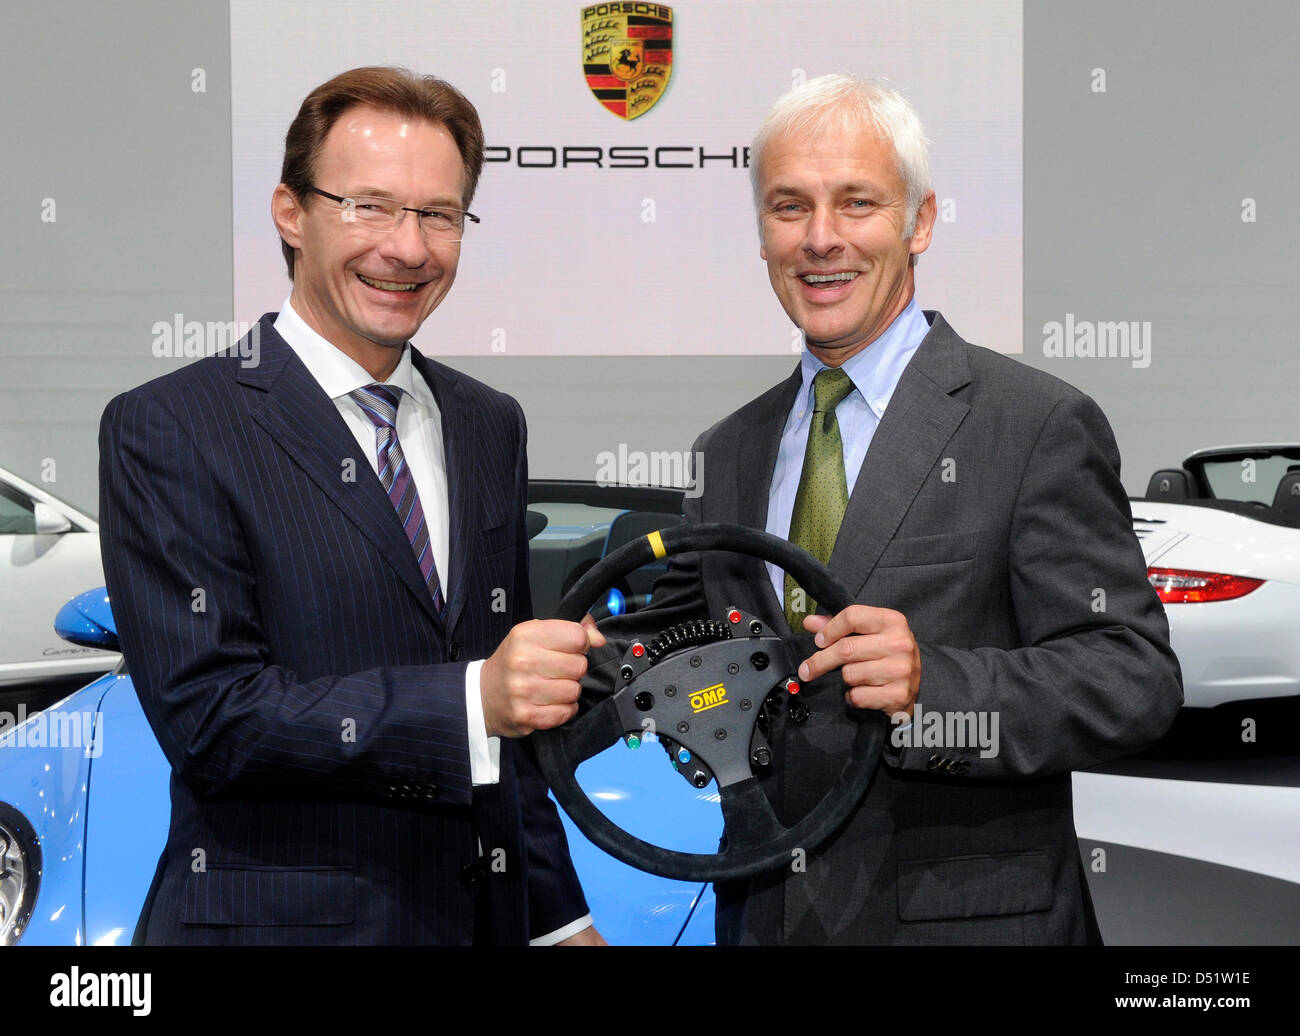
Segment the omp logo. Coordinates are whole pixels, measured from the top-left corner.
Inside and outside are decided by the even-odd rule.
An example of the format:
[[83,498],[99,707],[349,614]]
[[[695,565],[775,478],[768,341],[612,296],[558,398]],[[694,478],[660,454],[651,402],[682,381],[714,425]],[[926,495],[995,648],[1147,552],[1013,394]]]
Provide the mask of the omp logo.
[[719,684],[700,690],[692,695],[690,701],[693,712],[698,713],[718,706],[727,704],[726,690],[723,684]]

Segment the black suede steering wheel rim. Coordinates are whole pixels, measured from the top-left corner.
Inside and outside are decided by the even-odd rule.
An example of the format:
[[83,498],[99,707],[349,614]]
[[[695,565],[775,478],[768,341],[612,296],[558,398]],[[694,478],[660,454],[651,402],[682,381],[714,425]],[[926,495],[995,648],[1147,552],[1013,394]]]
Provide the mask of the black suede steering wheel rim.
[[[618,694],[603,698],[562,727],[532,734],[540,767],[556,799],[585,836],[615,858],[642,870],[671,879],[699,882],[737,880],[789,866],[801,851],[811,851],[829,838],[863,798],[875,772],[888,732],[887,718],[880,712],[865,713],[856,720],[853,744],[834,783],[812,810],[789,828],[779,823],[756,777],[737,778],[733,765],[727,785],[721,773],[717,776],[724,820],[726,848],[712,855],[663,849],[637,838],[608,819],[589,799],[575,778],[578,765],[629,733],[627,699],[623,699],[622,718],[615,701]],[[680,525],[636,539],[603,558],[570,589],[558,606],[557,618],[578,622],[609,584],[651,561],[684,552],[726,550],[768,561],[791,573],[807,594],[834,614],[853,603],[850,594],[820,562],[801,549],[768,533],[737,525],[706,523]],[[652,666],[630,677],[621,692],[630,694],[635,680],[655,672]],[[730,656],[738,658],[750,642],[740,638]],[[733,608],[730,622],[739,622]]]

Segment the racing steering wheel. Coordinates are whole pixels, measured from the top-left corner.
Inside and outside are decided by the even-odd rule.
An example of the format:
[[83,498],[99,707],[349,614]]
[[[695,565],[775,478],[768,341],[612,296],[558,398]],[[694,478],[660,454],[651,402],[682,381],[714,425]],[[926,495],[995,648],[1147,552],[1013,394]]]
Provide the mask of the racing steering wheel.
[[[636,868],[671,879],[706,882],[742,879],[789,865],[796,851],[816,848],[842,824],[868,789],[887,735],[888,718],[879,711],[856,717],[852,747],[833,785],[811,811],[788,828],[778,820],[754,772],[771,766],[771,752],[764,735],[782,707],[803,708],[788,637],[732,606],[722,616],[678,624],[652,640],[632,642],[622,658],[613,694],[593,702],[584,692],[585,709],[562,727],[532,734],[540,767],[557,800],[587,838],[614,857]],[[650,731],[668,751],[674,767],[697,789],[717,780],[724,823],[724,847],[713,855],[668,850],[638,839],[609,820],[590,800],[575,778],[578,765],[623,738],[633,747]],[[791,573],[808,595],[835,614],[853,602],[849,593],[816,558],[784,540],[745,526],[706,523],[682,525],[637,538],[602,559],[568,591],[555,617],[577,622],[609,584],[651,561],[690,551],[727,550],[768,561]]]

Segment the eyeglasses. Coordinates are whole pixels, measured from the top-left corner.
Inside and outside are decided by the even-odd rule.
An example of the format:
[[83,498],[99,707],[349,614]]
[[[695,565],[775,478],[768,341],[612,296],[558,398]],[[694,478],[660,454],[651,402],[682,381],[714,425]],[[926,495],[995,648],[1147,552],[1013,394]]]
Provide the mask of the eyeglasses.
[[309,191],[340,204],[342,222],[355,224],[371,230],[387,233],[395,231],[401,223],[406,212],[416,213],[422,233],[426,239],[448,242],[462,241],[467,224],[480,222],[479,217],[461,209],[433,206],[418,209],[403,206],[391,199],[370,196],[342,197],[322,190],[312,185],[307,185]]

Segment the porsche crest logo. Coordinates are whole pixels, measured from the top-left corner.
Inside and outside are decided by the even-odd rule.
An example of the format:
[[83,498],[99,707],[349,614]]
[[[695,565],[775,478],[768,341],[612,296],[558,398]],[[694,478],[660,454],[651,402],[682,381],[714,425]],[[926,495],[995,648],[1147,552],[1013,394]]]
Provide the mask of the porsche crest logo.
[[650,110],[664,94],[672,72],[672,9],[662,4],[625,0],[583,7],[581,16],[584,72],[589,89],[604,107],[626,121],[637,118]]

